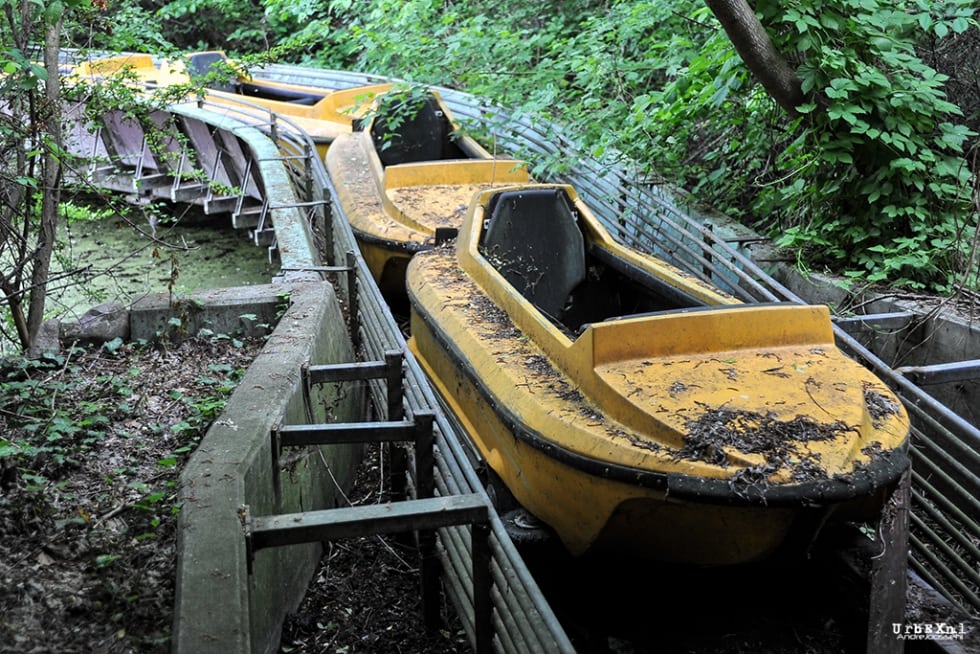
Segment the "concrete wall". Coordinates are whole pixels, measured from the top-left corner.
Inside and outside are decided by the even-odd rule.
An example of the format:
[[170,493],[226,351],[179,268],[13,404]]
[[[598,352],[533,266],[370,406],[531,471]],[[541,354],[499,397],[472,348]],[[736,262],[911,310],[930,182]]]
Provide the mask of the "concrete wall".
[[[337,493],[327,466],[341,485],[349,486],[361,450],[353,446],[316,447],[291,456],[282,475],[282,507],[274,506],[270,431],[280,420],[291,425],[310,422],[303,397],[300,369],[306,361],[314,364],[353,361],[350,340],[331,285],[324,283],[261,286],[210,292],[188,300],[196,310],[185,314],[189,328],[206,319],[215,331],[222,331],[220,323],[234,323],[241,314],[273,315],[283,307],[282,294],[289,293],[289,305],[267,342],[185,468],[181,480],[176,596],[172,651],[186,654],[277,652],[283,616],[298,606],[322,552],[319,544],[261,550],[255,557],[254,574],[248,574],[240,509],[246,504],[255,515],[333,507]],[[324,391],[312,395],[312,421],[362,419],[364,395],[347,388],[341,394]],[[168,321],[166,308],[146,300],[134,308],[134,330],[154,334]],[[245,302],[238,292],[248,294]]]
[[[848,330],[858,341],[891,367],[923,366],[980,359],[980,325],[972,315],[953,301],[904,293],[893,295],[856,295],[835,285],[832,278],[820,275],[803,276],[792,266],[780,265],[768,270],[774,278],[806,301],[827,304],[835,311],[843,309],[840,315],[847,315],[852,306],[856,315],[908,311],[916,316],[903,328],[884,328],[871,325],[859,330]],[[921,385],[922,389],[973,425],[980,425],[980,378]]]

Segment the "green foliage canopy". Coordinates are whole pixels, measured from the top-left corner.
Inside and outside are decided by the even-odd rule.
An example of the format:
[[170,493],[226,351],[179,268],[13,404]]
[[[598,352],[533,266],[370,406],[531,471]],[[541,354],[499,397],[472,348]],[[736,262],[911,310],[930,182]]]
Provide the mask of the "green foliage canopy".
[[[946,98],[947,78],[922,60],[925,47],[978,31],[971,0],[846,0],[786,2],[759,0],[752,5],[779,51],[791,60],[809,98],[796,116],[784,114],[753,79],[709,9],[699,0],[585,0],[518,3],[508,0],[469,3],[450,0],[163,0],[114,3],[115,27],[100,43],[112,49],[166,49],[168,40],[181,49],[223,48],[239,59],[261,52],[284,61],[374,73],[414,82],[455,87],[492,100],[532,120],[538,117],[558,123],[573,152],[630,163],[640,174],[654,175],[686,189],[694,200],[719,209],[802,251],[802,259],[846,274],[858,281],[946,291],[961,283],[978,284],[974,244],[978,213],[972,195],[976,177],[969,163],[977,118]],[[570,157],[540,164],[557,171]]]
[[311,64],[369,72],[461,88],[528,115],[556,120],[580,153],[624,159],[687,189],[693,198],[735,216],[789,246],[801,248],[805,260],[843,272],[856,281],[946,291],[964,281],[977,286],[973,241],[977,231],[977,209],[971,197],[975,181],[966,152],[975,137],[960,108],[946,98],[945,78],[918,55],[924,43],[976,30],[974,3],[877,0],[782,3],[764,0],[753,5],[778,49],[791,58],[810,100],[795,117],[783,113],[752,78],[710,11],[701,2],[682,0],[667,2],[480,3],[378,0],[368,4],[334,0],[315,10],[303,3],[304,28],[280,43]]

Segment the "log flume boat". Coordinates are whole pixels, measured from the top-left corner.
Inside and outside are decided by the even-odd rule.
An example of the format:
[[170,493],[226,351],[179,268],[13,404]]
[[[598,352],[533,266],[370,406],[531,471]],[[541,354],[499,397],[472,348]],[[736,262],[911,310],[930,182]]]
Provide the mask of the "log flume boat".
[[529,175],[525,162],[494,155],[461,129],[437,92],[418,88],[407,87],[393,90],[382,97],[352,133],[338,136],[326,154],[327,171],[337,189],[341,205],[372,275],[383,293],[394,302],[404,298],[405,267],[415,253],[434,246],[438,229],[458,229],[473,193],[495,186],[529,182]]
[[368,111],[376,97],[388,91],[392,84],[367,85],[345,89],[329,89],[254,79],[219,51],[203,51],[188,54],[176,59],[159,61],[147,54],[125,54],[85,61],[73,67],[70,72],[80,79],[96,79],[117,75],[149,87],[171,87],[186,86],[190,93],[194,85],[201,85],[198,93],[212,104],[210,110],[222,113],[214,104],[227,107],[226,112],[247,123],[266,123],[270,113],[286,117],[313,139],[322,160],[330,145],[339,135],[351,133],[354,122]]
[[659,260],[617,244],[570,186],[525,184],[489,190],[475,196],[455,242],[417,253],[407,267],[407,291],[411,309],[410,348],[470,434],[494,479],[527,511],[550,528],[573,556],[604,551],[669,562],[720,565],[764,560],[811,542],[828,517],[860,520],[878,515],[886,490],[907,468],[909,420],[900,402],[884,383],[836,347],[828,309],[823,306],[743,303]]

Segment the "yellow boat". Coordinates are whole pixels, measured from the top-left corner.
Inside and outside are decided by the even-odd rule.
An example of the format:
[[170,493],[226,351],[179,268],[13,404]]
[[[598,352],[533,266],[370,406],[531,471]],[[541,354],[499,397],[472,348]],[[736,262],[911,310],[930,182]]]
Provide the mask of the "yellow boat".
[[497,185],[510,185],[530,181],[525,162],[494,156],[470,136],[464,134],[437,92],[409,88],[391,92],[382,98],[363,123],[351,134],[338,136],[326,155],[326,168],[339,194],[339,201],[357,240],[362,254],[382,292],[393,301],[404,298],[404,278],[407,262],[418,251],[432,247],[439,228],[458,228],[474,194]]
[[551,528],[572,555],[609,551],[657,560],[708,565],[736,564],[766,559],[812,539],[828,516],[860,520],[876,516],[888,488],[907,467],[909,421],[902,404],[882,381],[837,349],[826,306],[743,303],[659,260],[616,243],[570,186],[528,184],[487,191],[476,197],[454,243],[415,254],[406,273],[411,311],[410,348],[470,434],[490,470],[524,509]]
[[210,110],[231,115],[247,123],[268,124],[272,114],[284,117],[301,129],[313,140],[321,160],[336,136],[351,133],[353,122],[368,111],[376,97],[390,89],[390,84],[365,85],[346,89],[329,89],[253,79],[220,51],[204,51],[187,54],[181,59],[159,61],[147,54],[125,54],[82,62],[71,70],[75,76],[92,79],[117,74],[124,74],[134,81],[152,87],[173,87],[186,84],[189,94],[194,83],[205,85],[195,92],[211,103]]

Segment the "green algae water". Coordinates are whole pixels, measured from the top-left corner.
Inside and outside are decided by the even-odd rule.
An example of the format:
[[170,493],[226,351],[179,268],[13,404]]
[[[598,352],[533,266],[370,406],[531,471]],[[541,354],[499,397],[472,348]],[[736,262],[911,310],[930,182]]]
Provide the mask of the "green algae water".
[[232,229],[229,216],[210,216],[200,220],[179,220],[174,224],[151,225],[147,221],[115,219],[92,221],[70,221],[59,226],[58,248],[52,261],[46,315],[74,321],[91,307],[102,302],[115,302],[128,305],[150,293],[172,293],[177,297],[202,289],[267,284],[278,271],[278,265],[270,264],[268,248],[256,245],[245,230]]

